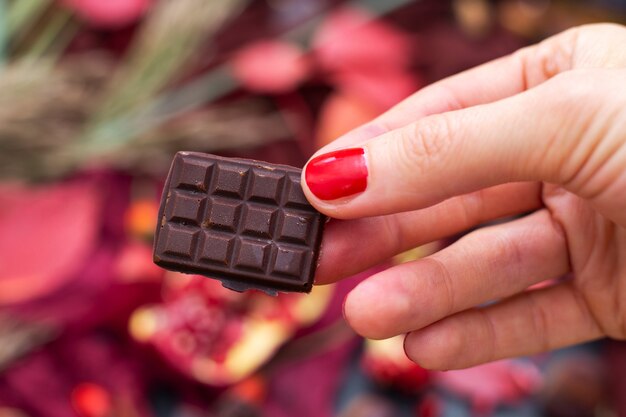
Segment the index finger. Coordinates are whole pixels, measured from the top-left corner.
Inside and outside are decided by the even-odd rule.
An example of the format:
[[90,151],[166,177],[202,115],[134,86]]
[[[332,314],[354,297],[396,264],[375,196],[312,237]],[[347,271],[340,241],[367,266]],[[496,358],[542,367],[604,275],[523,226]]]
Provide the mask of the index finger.
[[492,102],[512,96],[540,84],[558,73],[571,69],[573,65],[572,56],[579,28],[574,28],[550,38],[538,44],[521,49],[514,53],[465,71],[432,84],[420,90],[370,122],[353,130],[317,151],[316,155],[359,144],[390,131],[407,125],[423,117]]

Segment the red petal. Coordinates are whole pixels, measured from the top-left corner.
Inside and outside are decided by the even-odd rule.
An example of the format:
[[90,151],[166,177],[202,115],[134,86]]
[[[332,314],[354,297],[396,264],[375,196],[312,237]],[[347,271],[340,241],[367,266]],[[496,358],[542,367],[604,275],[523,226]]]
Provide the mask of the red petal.
[[143,16],[152,3],[152,0],[65,0],[64,3],[76,12],[79,16],[93,25],[103,27],[109,27],[113,28],[123,26],[132,23]]
[[408,67],[411,57],[411,42],[408,36],[396,28],[380,20],[375,20],[365,12],[354,8],[344,8],[333,13],[321,26],[315,35],[313,43],[319,62],[323,68],[329,71],[364,69],[370,70],[378,68],[385,70],[390,68],[399,69]]
[[234,74],[246,88],[256,92],[265,93],[279,93],[292,90],[308,76],[310,68],[309,62],[297,46],[289,43],[277,41],[258,41],[246,47],[235,55],[231,63]]
[[45,294],[63,285],[86,258],[92,249],[98,226],[98,199],[95,190],[86,184],[79,185],[65,185],[46,188],[30,188],[2,187],[0,191],[2,207],[0,215],[0,303],[21,302]]

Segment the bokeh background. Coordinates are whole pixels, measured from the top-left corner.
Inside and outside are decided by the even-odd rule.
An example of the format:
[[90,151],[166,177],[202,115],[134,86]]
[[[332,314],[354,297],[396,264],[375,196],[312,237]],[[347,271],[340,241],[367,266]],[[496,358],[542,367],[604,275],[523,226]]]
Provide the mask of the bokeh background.
[[[203,151],[301,166],[315,149],[370,119],[423,86],[576,25],[599,21],[626,22],[626,1],[474,0],[265,0],[0,0],[0,417],[281,417],[598,416],[626,416],[626,345],[606,340],[529,358],[502,361],[462,371],[428,372],[405,359],[401,338],[378,342],[362,341],[341,318],[341,302],[349,289],[375,271],[368,271],[336,285],[316,288],[311,295],[240,294],[223,289],[216,281],[166,272],[151,264],[151,249],[158,200],[171,158],[177,150]],[[458,237],[398,255],[380,268],[424,256]]]

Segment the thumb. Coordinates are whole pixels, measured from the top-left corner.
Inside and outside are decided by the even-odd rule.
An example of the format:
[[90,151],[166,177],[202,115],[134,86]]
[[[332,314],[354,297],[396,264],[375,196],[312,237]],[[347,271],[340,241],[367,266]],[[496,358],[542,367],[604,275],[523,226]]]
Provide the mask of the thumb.
[[356,148],[344,149],[317,156],[307,163],[303,177],[303,187],[308,198],[319,210],[332,217],[347,218],[386,214],[427,207],[451,197],[499,184],[518,181],[543,181],[564,184],[570,181],[585,163],[598,136],[588,134],[598,112],[594,101],[599,89],[590,70],[576,70],[561,74],[534,88],[500,101],[427,117],[368,141]]

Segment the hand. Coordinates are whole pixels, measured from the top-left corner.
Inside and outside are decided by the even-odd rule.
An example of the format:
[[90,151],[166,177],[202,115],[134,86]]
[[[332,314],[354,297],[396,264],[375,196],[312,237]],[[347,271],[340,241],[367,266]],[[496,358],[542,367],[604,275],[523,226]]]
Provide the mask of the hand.
[[[353,219],[328,223],[316,282],[329,283],[361,271],[407,249],[463,231],[490,220],[532,212],[519,219],[474,231],[430,257],[390,268],[367,279],[352,290],[345,302],[345,318],[358,333],[370,338],[385,338],[408,332],[404,346],[409,357],[428,369],[462,368],[502,358],[536,353],[602,337],[626,338],[626,48],[626,27],[605,24],[574,28],[531,47],[427,87],[368,124],[348,134],[319,151],[306,167],[303,183],[308,199],[321,211],[334,218]],[[565,276],[569,277],[535,290],[529,286]]]

